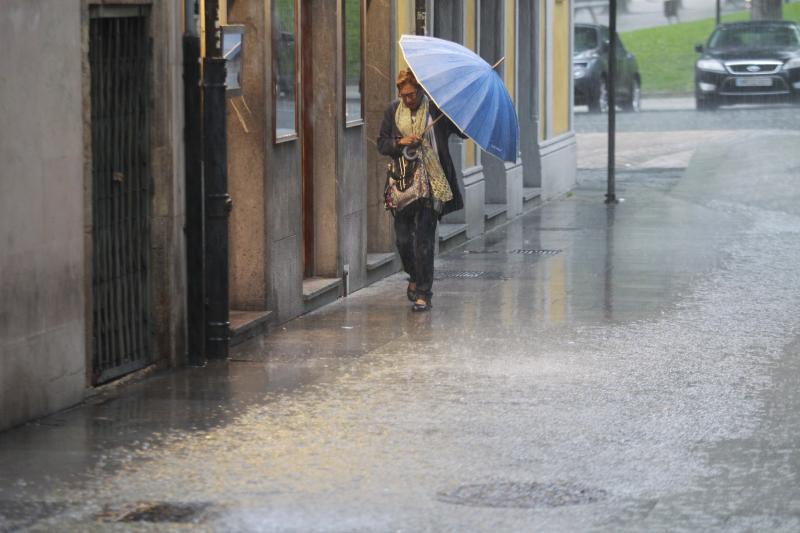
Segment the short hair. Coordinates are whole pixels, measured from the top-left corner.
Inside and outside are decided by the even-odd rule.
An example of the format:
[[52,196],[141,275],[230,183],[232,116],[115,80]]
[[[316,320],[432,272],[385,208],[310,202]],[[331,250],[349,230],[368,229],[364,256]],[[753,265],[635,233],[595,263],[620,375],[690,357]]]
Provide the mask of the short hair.
[[396,80],[396,85],[399,91],[401,86],[405,85],[409,83],[420,89],[420,85],[412,71],[409,69],[403,69],[399,71]]

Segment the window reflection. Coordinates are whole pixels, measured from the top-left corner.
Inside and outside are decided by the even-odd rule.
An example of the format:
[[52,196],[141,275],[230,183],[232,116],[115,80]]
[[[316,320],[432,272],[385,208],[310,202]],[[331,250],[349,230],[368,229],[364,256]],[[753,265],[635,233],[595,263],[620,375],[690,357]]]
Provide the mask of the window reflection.
[[274,114],[275,118],[275,139],[290,138],[297,134],[296,119],[297,96],[296,91],[296,7],[295,0],[274,0],[272,4],[273,8],[273,55],[275,82]]
[[362,73],[362,47],[361,0],[344,0],[344,16],[345,68],[345,122],[362,121],[362,93],[361,89]]
[[226,62],[226,84],[227,94],[232,95],[240,95],[242,87],[241,83],[242,67],[242,60],[244,25],[227,25],[223,26],[222,39],[222,52]]

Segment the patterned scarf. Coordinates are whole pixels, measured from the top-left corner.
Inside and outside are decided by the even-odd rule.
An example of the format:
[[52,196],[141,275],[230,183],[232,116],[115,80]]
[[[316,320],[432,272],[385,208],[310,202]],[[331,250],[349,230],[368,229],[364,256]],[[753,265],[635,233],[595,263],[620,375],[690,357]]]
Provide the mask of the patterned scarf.
[[423,95],[423,99],[416,113],[416,119],[412,114],[411,109],[401,101],[398,106],[395,115],[395,122],[402,136],[417,135],[424,139],[420,149],[422,162],[429,179],[433,198],[442,202],[452,201],[453,195],[443,169],[439,160],[437,152],[432,146],[433,132],[433,127],[425,133],[429,115],[429,99]]

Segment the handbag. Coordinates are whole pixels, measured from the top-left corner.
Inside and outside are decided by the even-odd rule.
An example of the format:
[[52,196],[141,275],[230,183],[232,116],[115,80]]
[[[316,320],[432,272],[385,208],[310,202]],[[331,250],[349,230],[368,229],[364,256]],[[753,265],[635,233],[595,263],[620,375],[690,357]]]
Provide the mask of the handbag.
[[424,166],[417,153],[410,151],[407,147],[401,156],[392,159],[387,166],[387,175],[384,190],[384,208],[394,213],[403,209],[418,199],[427,197],[427,179]]

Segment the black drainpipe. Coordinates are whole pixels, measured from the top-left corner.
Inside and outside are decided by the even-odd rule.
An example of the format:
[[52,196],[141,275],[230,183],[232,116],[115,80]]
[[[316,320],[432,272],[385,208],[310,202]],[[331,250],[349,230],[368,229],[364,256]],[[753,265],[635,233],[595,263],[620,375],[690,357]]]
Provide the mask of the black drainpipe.
[[225,63],[221,48],[221,35],[218,15],[219,5],[218,0],[205,0],[206,53],[203,62],[203,168],[205,191],[205,242],[206,336],[206,353],[208,358],[228,358],[229,325],[229,313],[228,222],[232,204],[228,191],[227,170],[227,159]]

